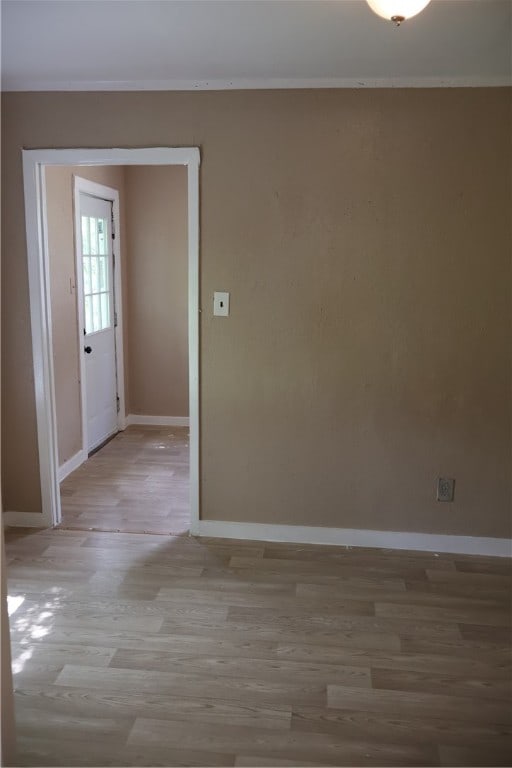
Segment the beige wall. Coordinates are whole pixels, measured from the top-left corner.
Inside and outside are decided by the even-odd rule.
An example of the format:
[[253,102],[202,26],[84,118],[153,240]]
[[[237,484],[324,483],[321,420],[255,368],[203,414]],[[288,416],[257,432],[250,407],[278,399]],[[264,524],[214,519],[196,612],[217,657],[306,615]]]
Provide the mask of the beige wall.
[[[60,465],[82,450],[79,369],[76,281],[76,261],[74,247],[73,182],[74,175],[117,189],[119,193],[120,203],[121,235],[125,234],[124,229],[125,214],[124,195],[124,167],[61,167],[55,166],[46,168],[47,214],[51,280],[51,301],[58,444]],[[126,237],[121,237],[121,243],[126,243]],[[124,262],[124,253],[120,256]]]
[[187,239],[187,172],[184,166],[167,167],[142,166],[126,168],[126,184],[128,289],[129,335],[130,361],[128,372],[130,391],[130,412],[136,414],[172,416],[188,416],[188,262]]
[[[199,145],[201,149],[201,493],[203,518],[497,536],[510,536],[511,364],[510,93],[509,89],[365,90],[334,91],[72,94],[4,94],[3,114],[4,388],[4,475],[6,505],[31,512],[40,507],[29,321],[20,148],[30,147]],[[440,505],[435,502],[435,481],[440,473],[457,478],[456,503]],[[225,321],[211,316],[211,298],[215,288],[232,292],[231,317]]]

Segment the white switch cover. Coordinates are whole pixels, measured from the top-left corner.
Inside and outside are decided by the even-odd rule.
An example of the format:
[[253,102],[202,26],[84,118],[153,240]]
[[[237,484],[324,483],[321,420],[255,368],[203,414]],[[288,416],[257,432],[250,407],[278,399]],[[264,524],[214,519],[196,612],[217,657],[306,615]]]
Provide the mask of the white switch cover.
[[214,316],[229,316],[229,300],[230,294],[227,292],[214,292]]

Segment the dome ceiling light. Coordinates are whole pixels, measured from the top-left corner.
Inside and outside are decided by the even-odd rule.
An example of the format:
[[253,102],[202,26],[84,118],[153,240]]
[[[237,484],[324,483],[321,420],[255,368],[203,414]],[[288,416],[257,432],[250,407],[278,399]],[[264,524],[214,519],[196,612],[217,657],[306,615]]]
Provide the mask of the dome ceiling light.
[[367,0],[368,6],[378,15],[385,19],[393,21],[399,27],[402,22],[420,13],[430,2],[430,0]]

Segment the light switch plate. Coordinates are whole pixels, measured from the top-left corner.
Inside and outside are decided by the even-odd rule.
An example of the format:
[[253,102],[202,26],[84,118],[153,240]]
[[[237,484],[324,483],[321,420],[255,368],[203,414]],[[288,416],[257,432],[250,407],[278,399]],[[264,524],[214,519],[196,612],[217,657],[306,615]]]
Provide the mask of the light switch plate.
[[213,312],[214,316],[229,316],[229,302],[230,294],[227,292],[219,292],[215,291],[214,294],[214,303]]

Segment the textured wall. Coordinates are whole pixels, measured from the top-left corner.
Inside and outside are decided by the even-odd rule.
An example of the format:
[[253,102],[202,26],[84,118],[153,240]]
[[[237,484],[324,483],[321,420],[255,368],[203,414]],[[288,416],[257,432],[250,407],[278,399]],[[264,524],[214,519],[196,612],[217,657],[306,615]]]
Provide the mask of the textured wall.
[[[7,508],[34,511],[40,505],[29,323],[20,147],[199,145],[201,149],[201,493],[203,518],[497,536],[510,536],[511,376],[510,90],[506,89],[75,94],[5,94],[3,113],[3,176],[4,488]],[[446,506],[435,503],[435,481],[439,473],[457,477],[456,503]],[[211,295],[216,288],[232,291],[231,317],[223,322],[211,315]]]
[[136,414],[172,416],[188,416],[188,261],[187,226],[187,169],[183,166],[141,166],[125,168],[128,287],[127,303],[129,315],[129,335],[130,363],[128,371],[130,386],[130,412]]

